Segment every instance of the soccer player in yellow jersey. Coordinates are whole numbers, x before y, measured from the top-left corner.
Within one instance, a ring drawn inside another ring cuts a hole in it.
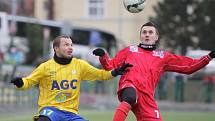
[[[78,115],[77,116],[78,111],[80,90],[80,84],[81,80],[107,80],[112,78],[118,75],[122,75],[128,68],[133,66],[127,63],[118,68],[111,71],[107,71],[95,68],[83,60],[74,58],[72,54],[73,50],[73,46],[72,39],[68,36],[59,36],[54,39],[53,44],[53,48],[55,53],[53,58],[41,64],[27,77],[16,77],[10,81],[18,88],[22,90],[28,89],[35,85],[39,85],[39,97],[38,101],[39,109],[39,117],[38,121],[87,121]]]

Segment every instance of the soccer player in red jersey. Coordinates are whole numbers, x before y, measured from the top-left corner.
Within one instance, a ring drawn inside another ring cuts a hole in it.
[[[118,97],[121,103],[117,108],[114,116],[113,121],[124,121],[126,118],[130,109],[135,114],[137,121],[162,121],[162,118],[154,97],[155,91],[157,85],[161,75],[165,72],[176,72],[186,74],[190,74],[204,67],[209,63],[212,58],[215,58],[215,51],[211,51],[209,54],[202,57],[198,59],[193,59],[188,57],[182,56],[178,56],[169,52],[161,50],[156,50],[156,47],[159,42],[159,35],[158,31],[156,27],[153,23],[149,22],[142,25],[140,32],[140,41],[141,41],[139,45],[135,45],[129,46],[125,48],[118,52],[114,58],[110,59],[103,49],[99,48],[95,49],[92,53],[96,55],[101,57],[99,59],[102,65],[106,70],[110,70],[119,66],[125,63],[129,63],[134,66],[121,77],[118,86]]]

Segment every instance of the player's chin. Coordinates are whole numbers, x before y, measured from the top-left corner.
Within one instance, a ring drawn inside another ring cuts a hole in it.
[[[65,57],[68,59],[72,58],[74,56],[71,54],[69,54]]]
[[[153,44],[149,41],[143,41],[142,44],[149,45]]]
[[[155,42],[148,40],[143,42],[145,43],[143,44],[150,45],[154,45],[155,43]]]

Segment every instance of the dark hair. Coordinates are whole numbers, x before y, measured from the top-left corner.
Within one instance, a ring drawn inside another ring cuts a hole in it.
[[[157,26],[152,22],[148,22],[144,24],[141,26],[140,32],[140,36],[141,34],[142,28],[145,26],[150,26],[154,27],[158,36],[158,40],[160,40],[160,36]]]
[[[64,35],[59,35],[61,36],[57,36],[53,41],[53,50],[54,48],[55,47],[59,47],[61,38],[72,39],[70,36]],[[54,49],[54,51],[55,51],[55,50]]]
[[[157,27],[153,22],[148,22],[146,23],[141,26],[140,33],[141,35],[141,31],[144,26],[151,26],[155,28],[156,30],[156,32],[158,35],[159,36],[158,28]]]

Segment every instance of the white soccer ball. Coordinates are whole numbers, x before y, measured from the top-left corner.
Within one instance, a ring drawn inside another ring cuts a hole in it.
[[[144,8],[146,4],[146,0],[123,0],[124,6],[129,12],[133,13],[137,13],[141,12]]]

